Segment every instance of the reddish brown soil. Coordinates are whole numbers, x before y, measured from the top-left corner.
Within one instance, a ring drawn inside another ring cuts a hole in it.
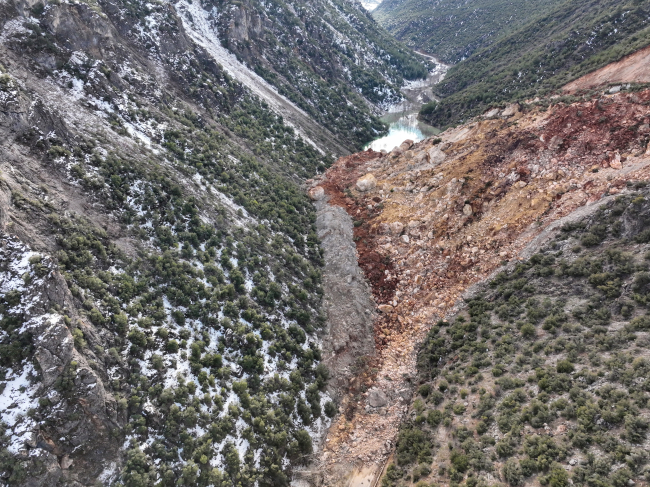
[[[363,391],[372,386],[388,394],[406,386],[406,377],[415,370],[416,349],[433,322],[455,311],[454,304],[469,285],[482,280],[505,260],[512,259],[547,225],[607,193],[615,194],[635,179],[650,179],[650,153],[647,149],[650,132],[650,91],[588,99],[570,106],[556,105],[545,111],[532,107],[511,117],[477,121],[441,134],[442,142],[439,146],[446,156],[444,162],[426,165],[426,157],[435,142],[425,140],[403,153],[386,156],[369,151],[342,158],[330,168],[321,184],[332,203],[343,207],[355,222],[354,234],[361,267],[370,282],[377,304],[385,304],[375,324],[376,360],[370,365],[376,372],[364,375],[363,386],[350,388],[354,395],[344,417],[333,426],[325,451],[332,453],[328,461],[331,466],[357,460],[367,467],[377,460],[387,440],[392,441],[405,411],[395,399],[382,414],[364,407]],[[358,178],[370,172],[377,178],[377,188],[361,193],[354,187]],[[379,230],[399,221],[405,227],[402,235]],[[354,430],[356,441],[347,435]]]
[[[399,273],[390,257],[377,252],[376,234],[368,223],[380,214],[381,210],[377,208],[369,210],[367,205],[373,201],[358,193],[354,195],[349,191],[360,177],[366,174],[367,164],[383,155],[378,152],[369,150],[339,159],[328,171],[326,180],[321,184],[329,198],[329,203],[344,208],[348,214],[352,217],[355,224],[353,232],[359,259],[359,265],[370,284],[375,301],[379,304],[384,304],[392,300],[399,280]],[[381,332],[388,327],[394,328],[396,323],[399,328],[399,322],[394,322],[389,315],[382,315],[375,321],[375,343],[379,352],[387,343]],[[386,270],[390,273],[391,277],[387,278]],[[349,416],[347,409],[345,414]]]
[[[372,291],[377,303],[382,304],[392,299],[395,289],[397,278],[386,279],[386,269],[394,276],[395,272],[394,266],[391,260],[375,251],[376,245],[374,241],[376,235],[366,223],[381,214],[379,209],[368,210],[367,205],[372,202],[372,198],[365,198],[361,195],[354,196],[347,190],[354,186],[357,179],[365,174],[366,163],[379,158],[382,154],[368,149],[368,151],[356,154],[339,159],[333,167],[328,170],[328,178],[321,184],[330,198],[329,203],[340,206],[348,212],[355,222],[354,237],[359,257],[359,264],[372,287]]]

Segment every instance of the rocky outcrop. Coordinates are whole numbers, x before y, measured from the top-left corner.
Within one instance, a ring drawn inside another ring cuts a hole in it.
[[[96,340],[97,332],[89,322],[77,312],[73,299],[65,281],[50,258],[32,251],[16,238],[3,233],[0,237],[0,289],[5,300],[2,318],[19,320],[23,324],[17,335],[12,335],[12,340],[20,340],[24,349],[33,349],[33,356],[27,355],[25,360],[12,366],[0,396],[3,409],[1,416],[11,440],[7,447],[30,473],[30,481],[24,485],[49,486],[61,481],[69,485],[90,485],[104,469],[104,462],[118,461],[120,447],[109,438],[126,423],[125,411],[119,409],[115,397],[105,388],[106,374],[99,371],[99,367],[105,368],[103,356],[95,353],[91,347],[101,345]],[[18,302],[7,301],[7,292],[20,297]],[[77,330],[78,337],[85,337],[82,341],[73,337],[72,330]],[[10,466],[6,476],[15,475]]]
[[[369,173],[362,177],[358,179],[356,183],[356,187],[359,191],[364,192],[374,189],[376,186],[376,181],[375,176]]]
[[[327,328],[323,338],[325,361],[332,374],[329,386],[330,393],[339,401],[345,398],[351,386],[350,382],[360,371],[358,359],[371,359],[375,354],[373,327],[376,305],[373,300],[370,288],[358,264],[358,255],[353,239],[353,221],[343,208],[329,204],[326,200],[320,200],[315,203],[317,210],[317,231],[324,253],[325,265],[323,285],[325,291],[324,302],[324,310],[327,315]]]

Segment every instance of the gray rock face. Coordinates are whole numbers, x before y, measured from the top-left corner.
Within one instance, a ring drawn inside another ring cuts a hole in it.
[[[371,298],[371,290],[358,264],[356,247],[353,241],[353,223],[351,218],[342,208],[328,204],[325,200],[315,201],[318,216],[316,222],[319,239],[324,250],[325,268],[323,276],[324,300],[324,309],[327,314],[327,325],[323,345],[325,362],[332,375],[329,384],[329,391],[335,398],[340,397],[349,380],[353,375],[350,368],[358,357],[374,355],[375,349],[373,330],[375,304]]]
[[[388,399],[385,394],[381,391],[377,389],[373,389],[368,393],[368,397],[367,401],[370,406],[374,408],[385,407],[388,403]]]
[[[90,365],[90,361],[102,362],[90,349],[78,350],[63,314],[55,310],[65,308],[68,323],[78,326],[91,343],[96,335],[95,328],[76,312],[72,297],[65,281],[52,260],[32,251],[16,238],[0,232],[0,289],[4,295],[8,290],[20,292],[20,303],[3,311],[10,316],[20,316],[24,323],[22,327],[34,349],[33,355],[11,369],[9,379],[32,369],[40,370],[40,374],[28,380],[25,388],[5,387],[0,394],[3,403],[9,403],[9,407],[0,413],[2,419],[7,425],[11,451],[31,467],[32,476],[25,485],[48,486],[67,478],[66,471],[76,462],[83,466],[89,479],[96,478],[103,468],[102,462],[116,456],[119,445],[109,439],[111,431],[124,425],[126,417],[119,415],[116,400],[104,387],[104,380]],[[36,257],[41,269],[36,274],[30,261]],[[33,410],[32,418],[15,412]],[[47,397],[47,407],[38,402]],[[62,380],[68,384],[63,390],[60,384]]]

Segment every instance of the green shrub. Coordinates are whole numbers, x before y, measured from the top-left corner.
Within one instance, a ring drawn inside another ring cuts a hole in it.
[[[426,115],[430,115],[434,112],[437,107],[438,103],[435,101],[430,101],[422,106],[420,110],[420,114],[426,116]]]
[[[536,330],[534,326],[530,323],[525,323],[520,329],[520,331],[523,337],[528,339],[533,338],[536,334]]]
[[[502,471],[503,476],[507,483],[513,486],[517,486],[523,483],[524,477],[520,466],[518,462],[514,459],[508,459],[504,464]]]
[[[444,399],[444,395],[440,392],[438,391],[435,391],[431,392],[428,398],[428,400],[432,403],[436,405],[438,405],[442,403]]]
[[[436,409],[432,410],[430,410],[427,415],[427,421],[432,427],[436,427],[440,424],[443,419],[443,415],[441,411]]]
[[[631,414],[625,415],[625,430],[627,438],[631,443],[638,444],[643,443],[646,437],[649,425],[648,421],[641,417]]]
[[[454,449],[451,453],[450,457],[451,463],[455,469],[459,472],[464,473],[468,469],[469,465],[469,460],[468,456],[463,453],[458,451],[459,450]]]
[[[329,401],[325,403],[324,407],[324,411],[327,417],[332,418],[335,416],[338,411],[336,405],[331,401]]]
[[[567,471],[559,465],[555,464],[552,468],[550,473],[546,476],[542,477],[540,480],[544,485],[548,485],[550,487],[567,487],[570,485],[569,481],[569,477]]]
[[[645,315],[643,316],[639,316],[633,319],[629,323],[628,328],[634,331],[645,331],[650,330],[650,316]]]
[[[558,373],[570,373],[574,371],[574,367],[573,364],[568,360],[565,359],[558,361],[556,365],[556,369]]]
[[[422,430],[412,428],[401,430],[398,436],[396,451],[397,464],[401,466],[430,461],[431,459],[431,446],[430,441]]]
[[[294,435],[298,444],[300,452],[304,454],[311,454],[313,450],[311,437],[306,430],[298,430]]]

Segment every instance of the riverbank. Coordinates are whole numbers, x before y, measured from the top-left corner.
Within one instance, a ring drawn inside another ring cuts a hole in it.
[[[370,148],[377,151],[390,151],[408,138],[417,142],[433,135],[437,135],[440,131],[434,127],[418,120],[418,113],[424,104],[437,99],[433,93],[433,86],[443,80],[449,66],[441,62],[432,56],[415,51],[420,55],[429,59],[436,63],[436,67],[430,72],[426,79],[407,82],[401,91],[404,96],[404,100],[398,104],[391,106],[380,119],[389,125],[389,134],[368,144],[365,149]]]

